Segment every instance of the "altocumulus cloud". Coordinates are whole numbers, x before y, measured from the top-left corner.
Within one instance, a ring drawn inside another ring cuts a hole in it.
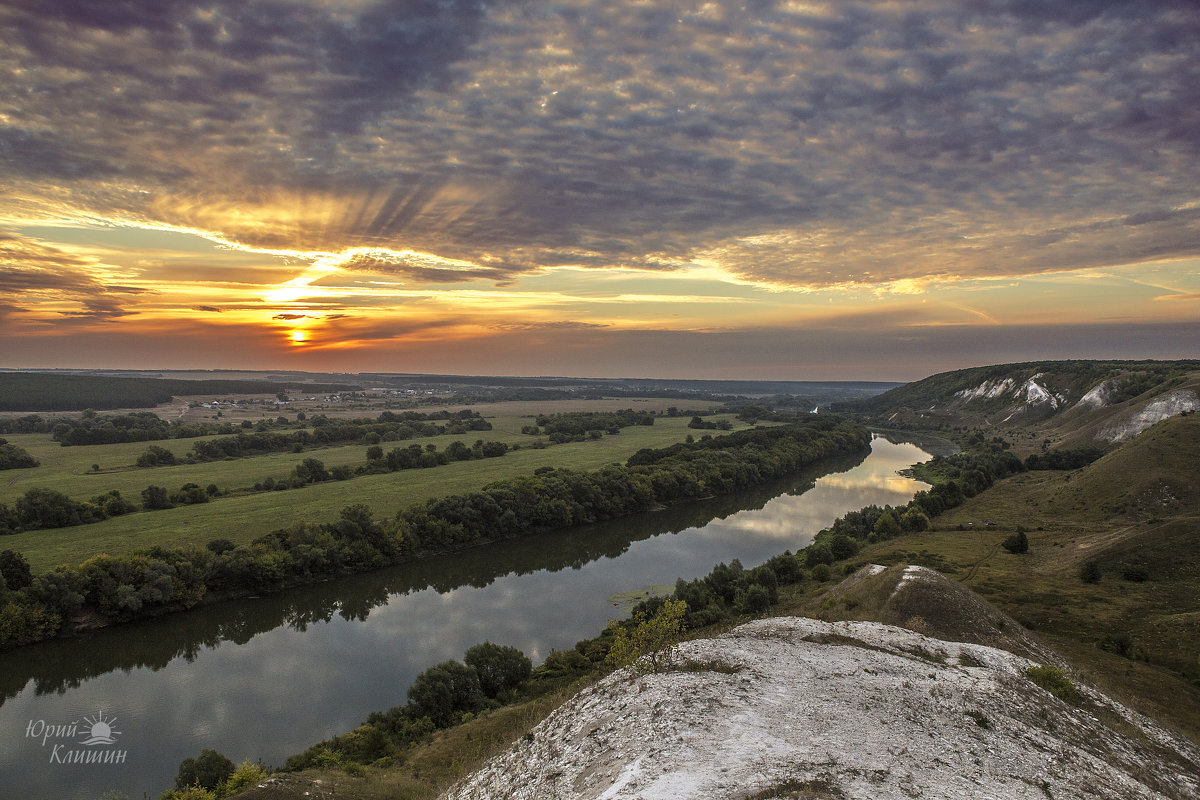
[[[568,2],[183,0],[17,0],[0,7],[0,160],[10,181],[0,216],[98,219],[199,229],[250,246],[339,252],[356,247],[430,254],[468,266],[365,259],[355,266],[419,283],[508,278],[553,265],[670,269],[699,264],[766,285],[813,287],[1029,274],[1200,254],[1200,11],[1194,2],[1083,2],[1039,4],[1015,0],[914,0],[910,2]]]

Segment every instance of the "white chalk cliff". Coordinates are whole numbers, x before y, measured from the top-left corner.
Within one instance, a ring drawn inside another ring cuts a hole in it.
[[[655,674],[622,669],[577,695],[511,748],[451,790],[448,798],[576,798],[580,800],[723,798],[766,800],[773,798],[995,798],[999,800],[1200,798],[1200,749],[1084,685],[1080,701],[1068,705],[1031,681],[1025,671],[1035,663],[1010,652],[978,644],[951,643],[875,622],[828,622],[790,617],[753,621],[717,638],[685,642],[675,650],[671,668]]]

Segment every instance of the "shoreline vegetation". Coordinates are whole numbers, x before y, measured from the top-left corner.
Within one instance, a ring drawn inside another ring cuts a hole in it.
[[[895,507],[869,506],[843,515],[798,553],[785,552],[749,569],[736,562],[716,565],[706,577],[677,583],[672,593],[640,602],[622,621],[564,651],[555,651],[528,673],[523,663],[512,669],[503,692],[477,692],[478,657],[436,664],[414,679],[406,704],[373,713],[357,728],[309,747],[269,775],[270,784],[300,797],[318,777],[323,787],[335,786],[339,796],[367,799],[382,797],[432,798],[523,736],[562,703],[615,668],[635,662],[652,671],[663,659],[637,660],[682,639],[712,636],[751,618],[782,613],[829,619],[872,619],[871,608],[856,609],[862,598],[836,597],[828,592],[843,575],[851,575],[867,563],[894,564],[928,562],[946,570],[954,567],[938,552],[911,550],[931,537],[962,537],[962,522],[946,529],[945,522],[969,504],[988,503],[986,491],[999,484],[1005,487],[1031,470],[1056,470],[1066,481],[1079,466],[1074,459],[1039,459],[1023,464],[1000,439],[963,438],[964,451],[937,456],[917,469],[932,487],[916,493],[910,503]],[[1065,651],[1082,670],[1078,675],[1105,683],[1105,647],[1102,641],[1094,649],[1102,661],[1090,661],[1068,647]],[[192,787],[196,800],[214,800],[234,794],[219,782],[207,787]],[[192,798],[180,788],[166,792],[161,799]],[[1028,555],[1008,555],[1019,574]],[[677,668],[704,670],[715,666],[698,663]],[[446,692],[430,692],[433,685],[445,686]],[[509,650],[486,642],[487,650]],[[268,779],[268,771],[259,765],[261,779]],[[1054,636],[1055,647],[1063,646],[1061,636]],[[944,525],[939,533],[931,521]]]
[[[450,660],[430,667],[415,678],[405,704],[371,713],[361,725],[289,757],[272,780],[285,781],[314,769],[326,784],[332,771],[359,781],[370,774],[387,786],[386,796],[433,797],[494,752],[499,752],[580,689],[616,668],[634,663],[653,671],[662,665],[655,655],[682,638],[712,635],[748,619],[771,613],[809,586],[832,586],[839,575],[849,575],[862,565],[854,559],[865,547],[925,531],[930,528],[930,517],[956,507],[1006,477],[1024,470],[1021,461],[996,442],[973,441],[969,450],[934,458],[925,471],[933,485],[902,506],[869,506],[845,514],[815,536],[812,544],[796,553],[786,551],[748,569],[738,561],[716,565],[707,576],[690,581],[678,580],[672,592],[637,603],[624,620],[614,621],[596,636],[579,641],[572,649],[553,652],[536,668],[511,648],[485,642],[468,649],[462,661]],[[206,786],[181,785],[163,794],[161,800],[214,800],[233,795],[232,786],[215,780]],[[500,668],[481,664],[481,651],[506,664],[504,685],[498,690],[482,688]],[[657,463],[669,458],[665,452],[687,448],[667,448],[642,453],[629,460]],[[222,756],[232,775],[233,763]]]
[[[79,629],[134,620],[188,609],[203,601],[256,595],[339,576],[370,571],[490,542],[545,531],[560,531],[677,502],[732,492],[796,472],[824,458],[867,448],[871,436],[865,428],[838,418],[821,416],[771,427],[755,428],[636,453],[623,465],[613,464],[587,473],[544,466],[530,474],[504,479],[467,494],[435,498],[379,521],[364,503],[345,507],[335,523],[302,523],[278,530],[241,547],[226,539],[214,539],[205,546],[150,547],[118,555],[99,554],[76,566],[66,565],[33,577],[18,555],[7,550],[3,560],[5,587],[0,595],[0,650],[50,638]]]

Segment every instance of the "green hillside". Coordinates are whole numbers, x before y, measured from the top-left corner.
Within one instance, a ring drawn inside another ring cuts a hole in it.
[[[1200,472],[1195,465],[1195,454],[1200,451],[1200,415],[1188,414],[1167,419],[1088,466],[1077,470],[1026,472],[1004,480],[933,520],[935,529],[867,547],[855,560],[883,563],[922,563],[936,568],[987,598],[1068,658],[1094,682],[1147,713],[1200,740]],[[1020,528],[1028,532],[1029,553],[1015,556],[1002,549],[1001,542]],[[1086,566],[1095,582],[1084,578]]]
[[[870,398],[833,405],[832,410],[849,415],[865,423],[887,428],[951,432],[980,431],[1010,439],[1019,454],[1026,455],[1048,446],[1075,446],[1098,442],[1105,446],[1130,438],[1141,425],[1134,418],[1144,410],[1149,421],[1185,410],[1200,408],[1200,360],[1177,361],[1062,361],[1030,362],[963,369],[937,374]]]

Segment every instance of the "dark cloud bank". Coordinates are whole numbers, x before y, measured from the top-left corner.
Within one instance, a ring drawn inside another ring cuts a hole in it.
[[[751,280],[816,286],[920,278],[1031,273],[1200,254],[1197,185],[1200,145],[1200,11],[1194,2],[957,2],[786,4],[485,3],[424,0],[328,3],[269,0],[22,1],[0,8],[0,65],[8,72],[0,97],[0,158],[14,198],[28,206],[204,228],[252,245],[332,249],[373,246],[421,250],[482,265],[457,277],[503,279],[543,265],[674,267],[704,256]],[[455,278],[429,266],[376,263],[418,281]],[[230,217],[230,209],[257,210],[253,224]]]

